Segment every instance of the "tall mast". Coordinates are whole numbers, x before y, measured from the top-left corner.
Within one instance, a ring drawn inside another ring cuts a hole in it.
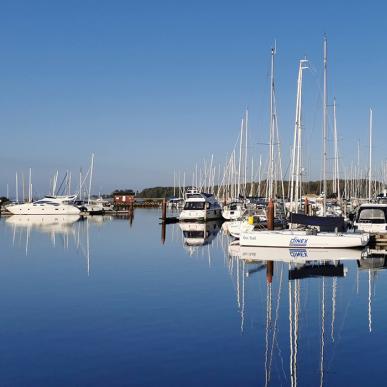
[[[91,161],[90,172],[89,184],[88,197],[88,205],[90,202],[91,191],[92,177],[93,173],[94,157],[94,153],[92,153]]]
[[[369,114],[370,112],[369,119],[369,162],[368,189],[368,200],[371,201],[371,196],[372,176],[372,140],[373,112],[371,108],[370,107]]]
[[[334,98],[333,106],[334,124],[333,122],[334,128],[334,179],[333,183],[334,187],[333,191],[338,194],[337,195],[338,199],[340,199],[340,190],[339,169],[339,165],[338,144],[337,128],[336,115],[336,99]]]
[[[271,49],[271,76],[270,99],[270,124],[269,145],[270,149],[269,150],[269,174],[268,178],[269,184],[268,197],[273,199],[273,186],[274,164],[274,125],[275,121],[274,112],[274,57],[276,53],[275,47]]]
[[[244,197],[246,197],[247,193],[246,194],[247,186],[247,144],[248,126],[248,108],[246,108],[245,117],[245,146],[244,165],[244,169],[245,167],[244,174]]]
[[[243,134],[244,120],[242,117],[240,132],[240,143],[239,156],[238,175],[238,180],[237,195],[239,199],[240,192],[241,176],[241,172],[242,154]]]
[[[28,201],[31,202],[32,202],[32,171],[30,167],[29,170],[29,190]]]
[[[307,60],[300,60],[299,67],[297,86],[296,112],[294,132],[294,137],[292,153],[291,181],[290,190],[290,200],[291,204],[290,209],[291,212],[295,211],[296,212],[298,211],[299,187],[301,168],[301,143],[302,126],[301,122],[302,116],[301,110],[302,104],[302,90],[303,70],[308,68],[307,65]]]
[[[16,172],[15,183],[15,187],[16,201],[18,204],[19,199],[18,198],[18,173]]]
[[[327,186],[326,175],[327,153],[327,39],[324,35],[324,83],[323,87],[324,91],[323,102],[323,190],[324,194],[323,199],[323,216],[327,215],[326,214],[326,208]]]

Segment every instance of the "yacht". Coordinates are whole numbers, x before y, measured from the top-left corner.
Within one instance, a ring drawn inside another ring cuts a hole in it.
[[[369,203],[365,204],[362,204],[358,209],[354,223],[354,228],[360,231],[371,233],[387,233],[387,204],[380,204]]]
[[[11,214],[16,215],[76,215],[80,213],[80,209],[75,206],[74,202],[76,198],[76,195],[63,196],[48,196],[48,195],[43,198],[34,202],[18,204],[18,203],[11,204],[5,207]]]
[[[199,192],[196,188],[192,188],[187,191],[183,209],[180,214],[179,219],[181,221],[194,221],[192,220],[204,221],[218,219],[222,217],[220,204],[218,202],[215,198],[213,194]]]

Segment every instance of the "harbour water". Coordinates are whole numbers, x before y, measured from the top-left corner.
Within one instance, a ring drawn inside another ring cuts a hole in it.
[[[360,252],[324,269],[291,264],[274,256],[260,257],[262,261],[252,262],[240,260],[243,252],[229,248],[230,238],[224,233],[220,224],[212,221],[204,231],[194,225],[167,224],[164,244],[159,223],[160,210],[135,209],[133,218],[90,217],[86,220],[37,222],[7,218],[0,219],[0,312],[0,386],[248,386],[385,385],[384,364],[387,342],[387,271],[374,268],[383,264],[380,259],[371,265],[360,260]],[[267,264],[266,260],[272,260],[272,276]],[[306,253],[298,250],[298,258]]]

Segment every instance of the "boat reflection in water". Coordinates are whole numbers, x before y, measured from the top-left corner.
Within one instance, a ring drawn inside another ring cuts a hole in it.
[[[206,223],[192,222],[180,222],[179,226],[183,233],[183,241],[186,246],[202,246],[206,245],[211,244],[216,237],[221,227],[221,221],[215,221],[204,222]]]
[[[80,215],[34,215],[30,216],[22,215],[13,215],[6,219],[6,224],[12,226],[16,229],[17,228],[23,229],[24,228],[31,229],[35,229],[41,232],[46,233],[58,233],[65,234],[72,230],[74,224],[80,219]]]
[[[33,244],[32,232],[36,233],[49,235],[52,247],[58,246],[57,238],[61,243],[58,245],[62,245],[64,249],[69,249],[71,243],[86,259],[86,267],[88,275],[90,274],[90,249],[89,226],[89,218],[84,219],[77,215],[32,215],[34,216],[13,215],[6,219],[5,224],[13,230],[12,245],[18,247],[25,236],[25,255],[28,255],[31,243]],[[18,233],[18,238],[15,237]]]
[[[221,220],[213,220],[206,222],[179,222],[179,227],[182,232],[182,239],[183,245],[187,250],[190,256],[198,254],[201,250],[202,247],[207,246],[207,250],[209,264],[211,260],[210,246],[215,239],[219,232],[221,228],[222,222]]]
[[[246,288],[251,288],[251,282],[247,286],[245,278],[262,270],[266,271],[266,284],[262,283],[266,291],[265,309],[264,350],[264,385],[288,385],[296,386],[300,381],[298,375],[305,376],[305,364],[310,362],[310,357],[305,351],[311,340],[315,340],[315,345],[319,347],[319,357],[316,361],[316,379],[314,384],[324,385],[327,374],[327,368],[331,363],[331,357],[340,341],[336,339],[335,325],[337,317],[336,298],[343,293],[337,291],[340,277],[344,277],[347,271],[342,262],[357,261],[359,266],[376,265],[386,267],[386,262],[381,260],[365,263],[364,252],[356,249],[339,249],[269,248],[240,246],[237,240],[229,244],[228,249],[232,278],[236,280],[237,304],[241,319],[241,332],[243,333],[247,314],[246,297]],[[272,374],[272,364],[284,364],[282,355],[287,352],[289,355],[288,372],[275,373],[275,381]],[[368,319],[370,333],[372,329],[371,282],[369,282]],[[316,308],[318,313],[312,325],[311,315],[307,314],[308,308]],[[285,302],[288,304],[286,320],[281,315],[280,305]],[[286,270],[288,270],[288,279],[286,284]],[[309,320],[307,330],[305,320]],[[253,270],[248,269],[255,264]],[[256,301],[253,313],[257,306]],[[249,298],[257,295],[251,294]]]

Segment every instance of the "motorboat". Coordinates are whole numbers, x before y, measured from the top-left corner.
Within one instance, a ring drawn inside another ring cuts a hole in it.
[[[213,194],[201,192],[195,188],[187,190],[183,209],[179,216],[179,221],[204,221],[216,219],[220,219],[222,215],[221,212],[221,206],[215,198]]]
[[[355,219],[354,224],[354,228],[360,231],[371,233],[387,233],[387,204],[381,204],[367,203],[359,206]]]
[[[247,246],[272,247],[295,248],[348,248],[363,247],[367,245],[370,237],[368,233],[356,233],[334,232],[318,232],[314,229],[298,230],[300,229],[280,230],[271,231],[265,230],[254,230],[240,233],[240,246]]]
[[[80,209],[73,204],[76,198],[76,195],[58,196],[50,196],[48,195],[43,198],[34,202],[24,203],[20,204],[16,203],[6,206],[6,208],[11,214],[18,215],[76,215],[81,213]]]
[[[225,220],[236,220],[241,218],[244,214],[246,210],[246,208],[243,202],[239,200],[234,200],[224,206],[222,210],[222,215]]]
[[[171,209],[178,209],[178,210],[183,208],[184,206],[184,199],[182,198],[170,198],[167,203],[167,207]]]

